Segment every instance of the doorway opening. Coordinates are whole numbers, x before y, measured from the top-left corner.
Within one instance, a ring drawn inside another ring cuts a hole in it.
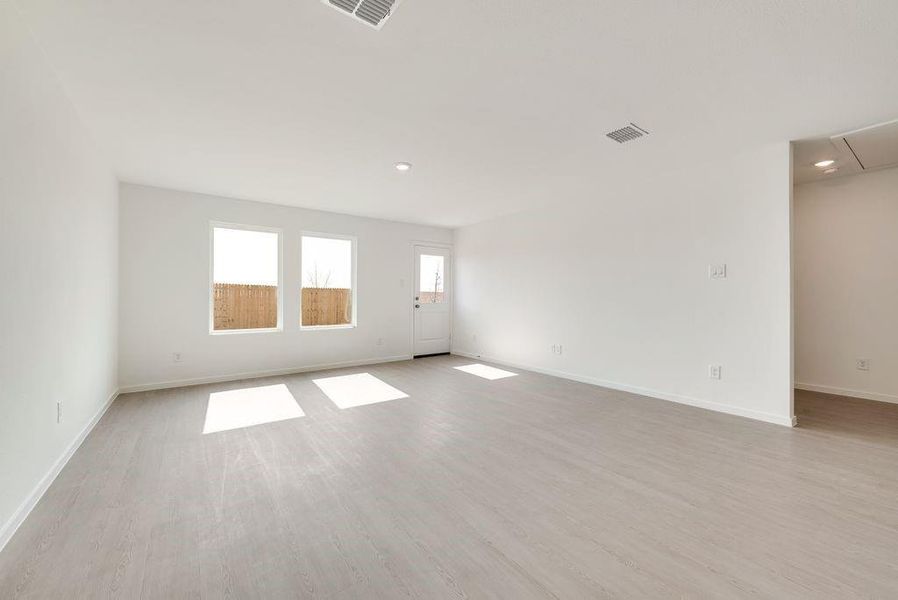
[[[844,415],[838,420],[849,426],[857,420],[843,418],[849,407],[861,422],[886,419],[898,424],[898,315],[898,120],[834,135],[793,142],[792,221],[793,271],[793,377],[795,392],[794,412],[803,426],[827,420],[826,415]],[[873,402],[895,404],[887,407]]]

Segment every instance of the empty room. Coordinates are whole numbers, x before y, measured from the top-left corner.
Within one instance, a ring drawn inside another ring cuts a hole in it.
[[[0,599],[358,598],[645,599],[898,599],[898,375],[898,4],[887,0],[716,2],[337,0],[0,0]]]

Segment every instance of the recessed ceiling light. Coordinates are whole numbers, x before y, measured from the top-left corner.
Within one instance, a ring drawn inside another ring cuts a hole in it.
[[[396,169],[397,170],[401,172],[405,172],[409,171],[412,167],[411,163],[405,162],[398,162],[394,165]]]
[[[827,174],[832,174],[838,171],[838,168],[832,167],[834,168],[829,168],[824,170],[823,173],[829,175]]]
[[[823,160],[815,163],[814,166],[818,167],[819,168],[825,168],[830,166],[834,164],[835,161],[831,159],[826,159],[828,160]]]

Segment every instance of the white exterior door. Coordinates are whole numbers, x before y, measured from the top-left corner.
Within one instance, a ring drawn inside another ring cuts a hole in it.
[[[451,315],[451,251],[447,248],[415,246],[414,321],[414,355],[419,356],[450,352]]]

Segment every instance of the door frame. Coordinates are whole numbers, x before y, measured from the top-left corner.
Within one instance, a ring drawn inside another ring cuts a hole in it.
[[[454,247],[452,243],[421,240],[411,240],[409,246],[410,260],[411,266],[409,282],[409,292],[407,296],[409,303],[410,335],[409,340],[409,357],[414,360],[415,354],[415,299],[416,291],[415,287],[417,264],[416,247],[421,246],[439,248],[449,251],[450,265],[449,273],[446,279],[450,288],[449,325],[450,354],[452,350],[452,336],[454,323],[455,287],[455,266]]]

